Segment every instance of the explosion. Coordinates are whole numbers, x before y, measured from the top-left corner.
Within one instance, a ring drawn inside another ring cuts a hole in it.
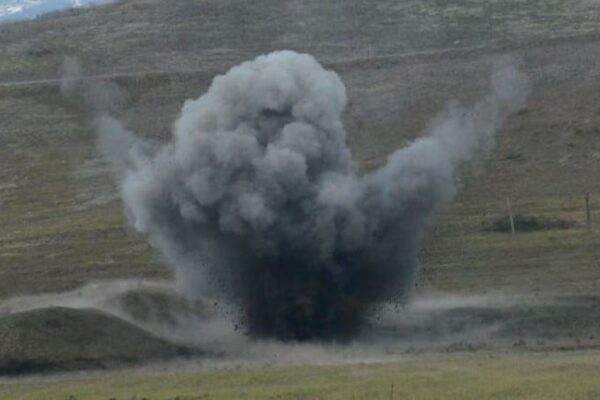
[[[196,100],[187,101],[174,127],[174,141],[164,146],[152,146],[127,130],[102,107],[91,107],[103,152],[121,174],[121,192],[132,227],[145,234],[175,272],[181,288],[192,297],[213,296],[241,307],[243,323],[250,335],[288,340],[347,339],[357,332],[372,306],[384,301],[403,300],[414,284],[418,250],[437,213],[449,204],[457,190],[457,178],[460,167],[486,154],[493,145],[495,133],[507,117],[524,105],[529,91],[526,77],[508,63],[499,63],[493,72],[490,94],[468,109],[454,102],[433,121],[423,136],[391,154],[381,168],[361,175],[354,169],[341,118],[346,102],[345,86],[335,72],[324,69],[312,56],[282,50],[246,62],[215,78],[207,92]],[[98,82],[87,84],[77,76],[64,80],[63,93],[80,101],[98,90]]]

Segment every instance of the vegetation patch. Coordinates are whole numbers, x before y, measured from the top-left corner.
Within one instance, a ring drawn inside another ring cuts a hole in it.
[[[515,231],[522,232],[531,232],[547,230],[558,230],[570,229],[576,226],[576,222],[571,220],[564,219],[553,217],[543,217],[521,214],[516,214],[513,219],[514,227]],[[509,216],[505,215],[495,219],[485,227],[485,230],[491,232],[511,232],[511,224]]]
[[[0,316],[0,374],[10,375],[46,371],[57,371],[115,367],[125,365],[137,364],[151,360],[163,360],[178,357],[188,357],[194,354],[195,350],[171,344],[129,323],[96,310],[86,309],[56,308],[38,309],[21,313]]]

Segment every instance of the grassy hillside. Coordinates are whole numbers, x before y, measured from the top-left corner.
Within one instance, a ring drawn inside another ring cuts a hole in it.
[[[241,0],[180,0],[174,3],[155,0],[124,1],[94,9],[75,9],[44,17],[40,20],[1,26],[0,33],[5,44],[0,51],[3,64],[0,68],[1,74],[9,80],[38,78],[52,76],[52,69],[65,53],[75,52],[90,62],[92,72],[102,73],[204,68],[207,64],[221,66],[274,49],[291,47],[303,51],[308,51],[325,60],[368,58],[418,51],[462,47],[519,44],[569,36],[596,35],[600,24],[594,14],[594,3],[583,0],[507,0],[488,2],[477,0],[456,0],[444,3],[437,0],[379,1],[375,7],[364,1],[340,1],[324,3],[317,0],[308,0],[300,4],[291,0],[264,0],[257,4]]]
[[[491,291],[496,290],[594,292],[600,278],[600,219],[589,232],[585,225],[584,194],[591,191],[593,218],[600,218],[600,179],[600,75],[598,71],[600,27],[594,16],[594,4],[581,0],[543,2],[458,0],[443,4],[437,1],[379,2],[376,8],[359,1],[339,2],[328,6],[321,2],[262,2],[254,5],[244,1],[178,1],[134,0],[91,9],[72,10],[28,22],[0,26],[0,149],[0,298],[27,293],[70,289],[88,280],[122,277],[167,277],[170,273],[145,242],[127,228],[114,183],[96,152],[94,140],[81,114],[61,100],[55,81],[14,83],[18,80],[55,78],[64,54],[79,55],[90,74],[107,74],[130,92],[130,104],[121,117],[137,132],[160,141],[168,140],[171,125],[184,99],[201,95],[214,74],[265,51],[288,47],[311,52],[341,74],[348,88],[349,104],[344,118],[358,169],[369,169],[382,163],[389,152],[416,137],[447,100],[456,98],[469,103],[485,93],[492,61],[501,53],[515,54],[533,81],[533,95],[527,108],[510,120],[498,136],[498,146],[487,163],[463,179],[463,190],[454,205],[443,215],[423,253],[419,286],[449,291]],[[555,228],[511,235],[488,228],[506,217],[507,196],[514,212],[537,220],[566,221],[569,229]]]

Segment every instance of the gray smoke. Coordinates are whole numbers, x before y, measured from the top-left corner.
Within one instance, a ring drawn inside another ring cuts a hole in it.
[[[111,114],[120,111],[126,103],[127,99],[126,93],[117,85],[111,82],[90,77],[83,76],[83,72],[79,62],[75,57],[67,56],[64,60],[60,70],[61,76],[60,90],[62,95],[66,98],[77,102],[78,106],[92,117],[104,114]]]
[[[133,133],[127,130],[113,115],[121,111],[127,103],[127,95],[117,84],[92,77],[84,76],[80,63],[76,58],[69,56],[64,59],[60,72],[61,76],[60,89],[62,96],[74,104],[83,111],[94,129],[98,134],[98,146],[102,154],[117,174],[122,175],[131,165],[133,161],[138,158],[134,155],[139,152],[152,152],[152,146],[139,138]]]
[[[171,144],[152,149],[108,115],[104,95],[115,88],[105,86],[90,91],[80,78],[72,81],[70,98],[97,99],[83,104],[93,114],[103,152],[122,175],[122,195],[133,227],[144,234],[175,270],[180,285],[191,297],[215,296],[241,307],[242,317],[249,334],[293,340],[347,338],[356,332],[372,306],[383,300],[401,300],[412,288],[417,265],[417,251],[436,214],[449,204],[456,192],[458,172],[468,162],[482,158],[492,147],[495,133],[506,117],[524,105],[529,92],[526,78],[506,61],[494,68],[490,94],[469,109],[453,102],[431,123],[424,136],[391,154],[383,167],[363,175],[355,172],[340,118],[346,103],[345,87],[336,72],[325,70],[312,56],[283,50],[248,61],[215,78],[207,93],[196,100],[187,101],[174,127],[174,138]]]

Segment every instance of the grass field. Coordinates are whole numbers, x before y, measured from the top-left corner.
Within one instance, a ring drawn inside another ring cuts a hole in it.
[[[384,363],[323,366],[223,367],[182,370],[170,367],[168,372],[140,370],[99,373],[86,377],[36,377],[0,381],[0,397],[4,400],[88,399],[149,400],[249,399],[313,400],[386,399],[435,400],[474,400],[485,399],[508,400],[524,399],[557,400],[571,399],[590,400],[600,398],[600,350],[588,351],[541,353],[489,353],[485,352],[411,356],[394,363]]]

